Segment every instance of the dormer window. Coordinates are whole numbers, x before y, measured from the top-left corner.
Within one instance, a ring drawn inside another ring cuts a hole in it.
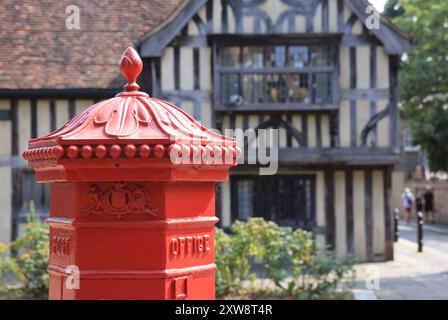
[[[223,45],[216,48],[216,72],[218,91],[216,98],[218,106],[229,107],[251,108],[264,107],[282,108],[282,105],[299,109],[303,106],[323,106],[335,103],[335,70],[334,47],[331,42],[319,44],[314,43],[310,44],[303,43],[295,44],[250,45],[242,44]]]

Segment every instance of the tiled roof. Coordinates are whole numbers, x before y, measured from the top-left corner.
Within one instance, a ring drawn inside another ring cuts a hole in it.
[[[123,85],[123,79],[119,73],[118,62],[123,51],[129,46],[135,46],[146,35],[169,19],[186,0],[56,0],[1,0],[0,5],[0,89],[47,89],[85,88],[114,89]],[[69,30],[66,26],[66,19],[73,11],[66,12],[66,8],[71,5],[78,5],[80,14],[80,29]]]

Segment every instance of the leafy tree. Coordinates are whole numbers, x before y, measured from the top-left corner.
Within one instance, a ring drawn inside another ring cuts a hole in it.
[[[392,19],[401,15],[404,13],[404,9],[403,8],[400,4],[398,0],[388,0],[385,5],[383,14],[389,18]]]
[[[413,47],[410,53],[402,57],[399,80],[400,86],[400,98],[403,109],[403,117],[409,120],[415,144],[420,144],[427,153],[431,171],[448,171],[448,38],[448,4],[446,0],[388,0],[385,9],[385,13],[395,24],[409,32],[413,38]]]

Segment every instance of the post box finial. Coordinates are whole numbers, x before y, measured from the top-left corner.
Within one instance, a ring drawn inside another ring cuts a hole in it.
[[[143,65],[142,61],[136,50],[131,47],[128,47],[123,54],[120,60],[120,69],[122,74],[124,75],[128,82],[124,87],[126,91],[135,91],[139,90],[140,86],[135,82],[137,78],[142,71]]]

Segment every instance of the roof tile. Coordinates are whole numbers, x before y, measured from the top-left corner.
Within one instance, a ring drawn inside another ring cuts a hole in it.
[[[135,46],[138,41],[169,17],[185,0],[107,0],[77,0],[76,4],[80,11],[80,30],[67,30],[65,21],[69,15],[66,11],[67,6],[75,4],[72,0],[40,0],[1,0],[0,5],[2,16],[0,23],[0,89],[31,89],[52,88],[57,89],[80,88],[114,89],[123,85],[116,67],[122,52],[129,46]]]

